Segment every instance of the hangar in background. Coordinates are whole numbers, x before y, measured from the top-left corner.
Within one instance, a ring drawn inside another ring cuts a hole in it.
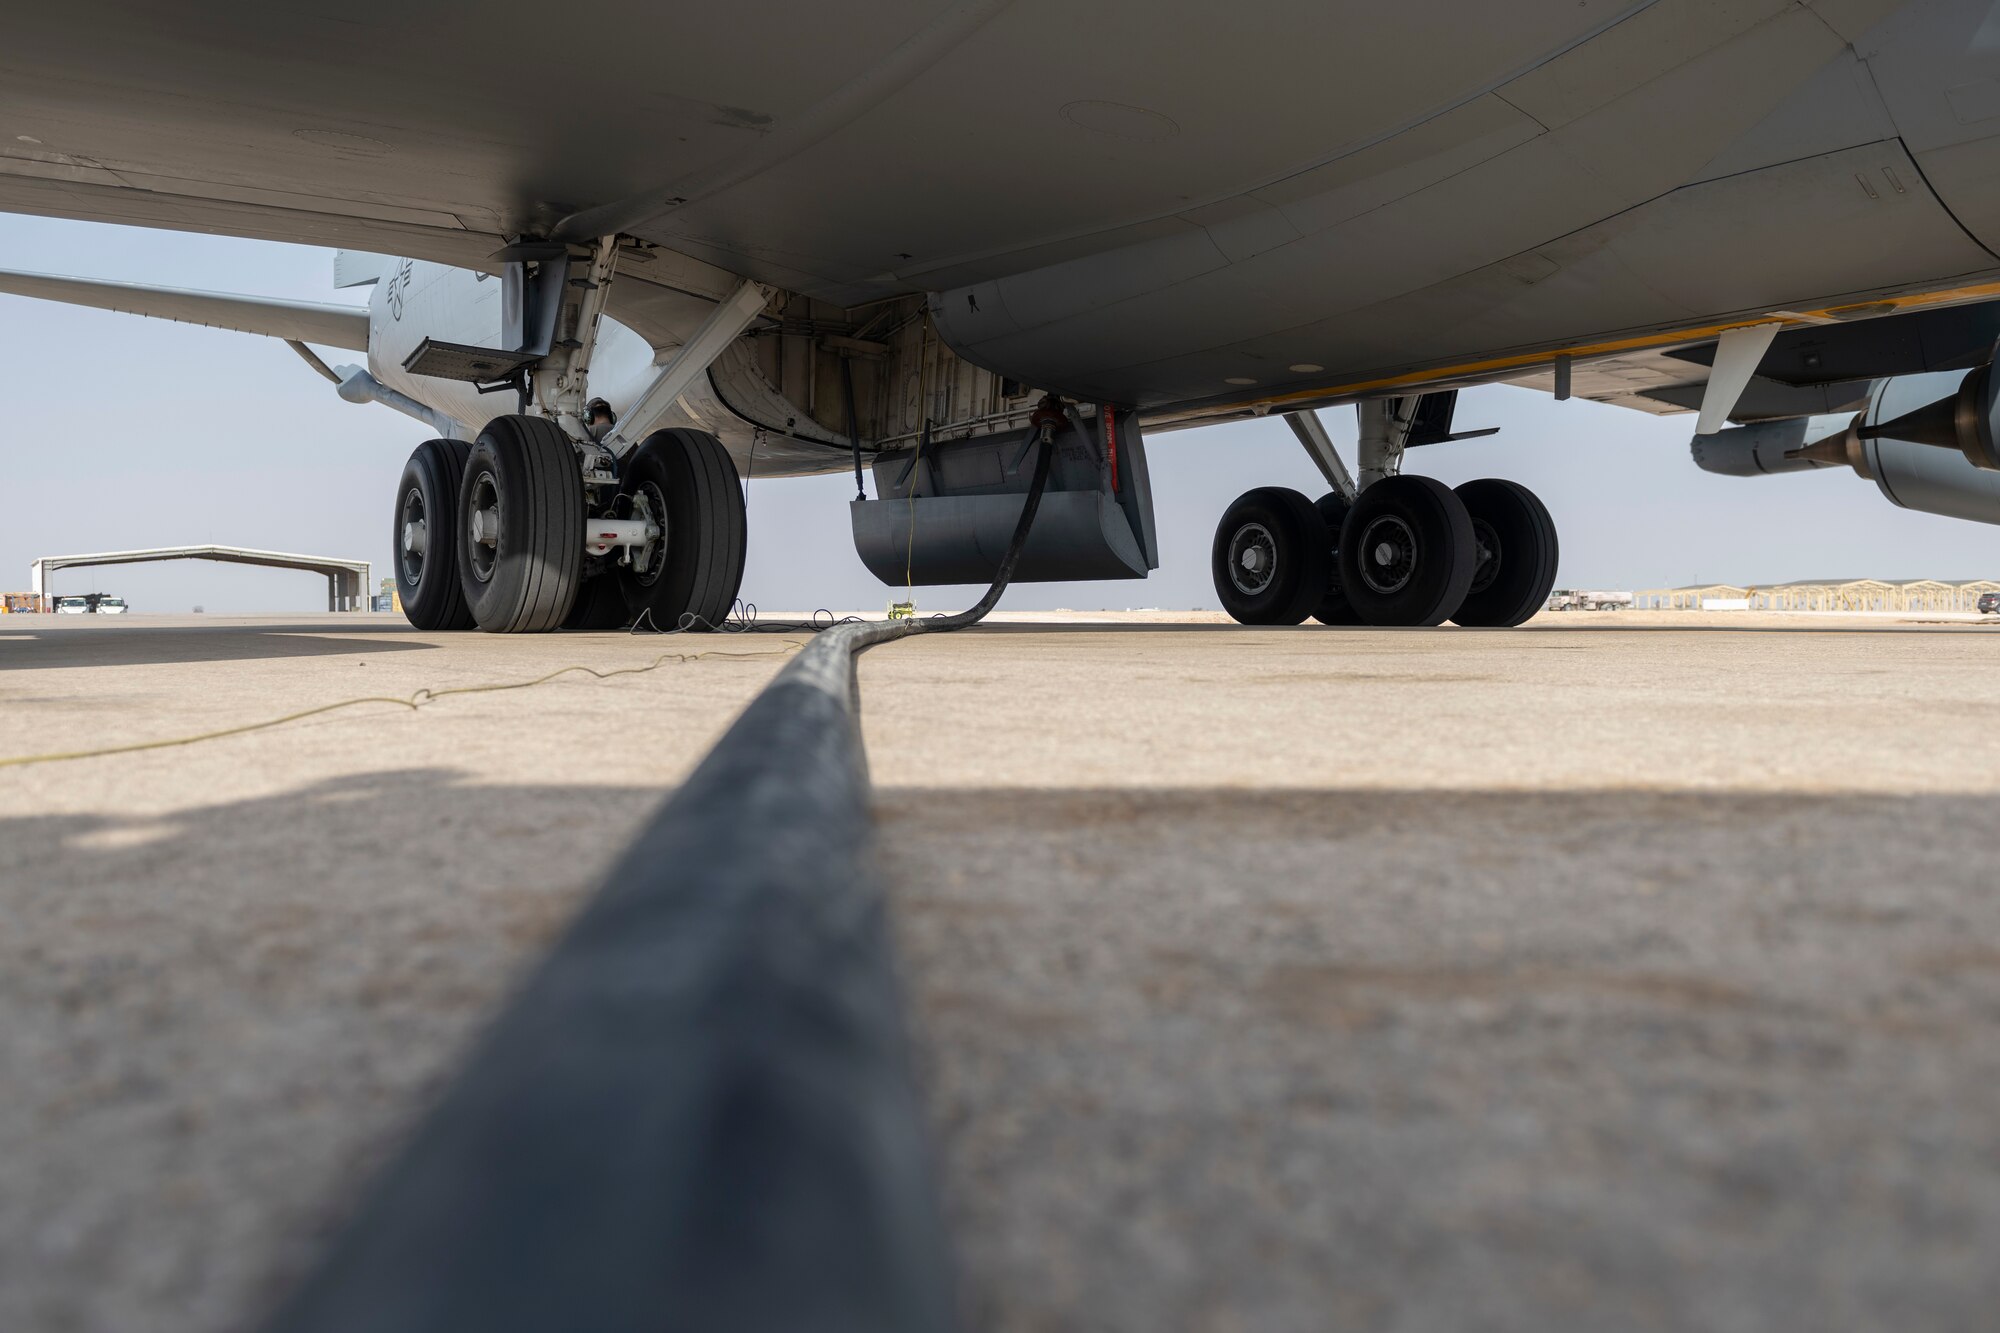
[[[31,590],[44,606],[49,605],[48,576],[62,569],[192,559],[293,569],[324,575],[328,581],[328,611],[359,611],[368,609],[366,593],[370,577],[370,564],[362,561],[210,545],[43,557],[31,564]]]
[[[1697,585],[1679,588],[1644,590],[1635,595],[1634,607],[1641,609],[1700,609],[1705,602],[1743,602],[1743,609],[1760,610],[1860,612],[1873,611],[1947,613],[1975,612],[1981,593],[2000,592],[2000,582],[1989,580],[1949,581],[1923,579],[1894,581],[1862,579],[1832,581],[1806,580],[1770,585]]]

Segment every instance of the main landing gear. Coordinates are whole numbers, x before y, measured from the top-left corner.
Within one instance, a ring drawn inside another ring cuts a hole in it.
[[[1335,492],[1314,503],[1295,490],[1270,487],[1249,491],[1230,506],[1218,526],[1211,555],[1215,584],[1223,609],[1242,624],[1295,625],[1310,616],[1328,625],[1435,626],[1449,620],[1468,627],[1518,626],[1543,607],[1555,580],[1559,546],[1554,525],[1541,501],[1524,486],[1497,478],[1469,482],[1453,491],[1431,478],[1398,475],[1378,481],[1349,504]]]
[[[636,622],[661,630],[716,628],[727,617],[741,583],[746,545],[745,513],[735,465],[714,435],[689,429],[657,430],[616,464],[602,447],[576,443],[548,417],[509,414],[492,420],[474,443],[435,439],[417,447],[403,473],[395,505],[396,581],[405,616],[420,630],[439,631],[471,628],[504,633],[623,628]]]
[[[460,482],[471,446],[460,440],[434,439],[417,446],[406,465],[399,485],[394,517],[395,574],[399,600],[409,622],[422,631],[468,630],[474,623],[457,574],[456,507]]]
[[[1241,624],[1297,624],[1310,616],[1328,625],[1435,626],[1447,620],[1473,627],[1513,627],[1543,608],[1556,577],[1559,549],[1555,526],[1543,503],[1528,488],[1502,479],[1480,479],[1451,490],[1432,478],[1396,474],[1412,423],[1424,423],[1416,410],[1399,421],[1395,405],[1363,405],[1361,483],[1357,489],[1317,422],[1294,422],[1294,428],[1335,489],[1314,503],[1297,491],[1269,486],[1248,492],[1227,508],[1218,526],[1212,549],[1212,574],[1222,607]]]

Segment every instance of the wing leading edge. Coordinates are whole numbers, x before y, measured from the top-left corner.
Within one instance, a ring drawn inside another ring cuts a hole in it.
[[[312,303],[5,270],[0,270],[0,293],[4,293],[364,352],[368,349],[369,317],[365,307]]]

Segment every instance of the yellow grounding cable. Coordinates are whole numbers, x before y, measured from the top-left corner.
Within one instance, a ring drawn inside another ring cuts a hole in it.
[[[259,721],[181,737],[124,744],[93,749],[0,758],[1,769],[178,747],[269,729],[330,712],[370,704],[393,705],[414,711],[428,703],[452,696],[510,691],[535,687],[575,671],[587,674],[598,680],[649,673],[671,662],[679,664],[710,658],[734,658],[751,659],[788,656],[804,647],[801,641],[787,640],[781,648],[757,652],[731,652],[663,653],[646,665],[603,670],[583,664],[572,664],[530,680],[437,689],[420,688],[408,697],[370,696],[347,699]]]

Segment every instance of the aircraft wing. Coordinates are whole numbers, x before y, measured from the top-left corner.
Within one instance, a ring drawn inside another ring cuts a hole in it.
[[[369,0],[334,7],[220,0],[189,6],[122,0],[12,6],[0,52],[0,210],[363,249],[482,269],[509,236],[626,234],[840,306],[910,291],[943,290],[1124,247],[1163,284],[1191,278],[1154,252],[1211,233],[1210,264],[1256,252],[1394,197],[1359,184],[1434,159],[1448,175],[1579,116],[1625,86],[1663,77],[1749,34],[1756,86],[1671,117],[1692,161],[1666,165],[1637,143],[1617,156],[1649,165],[1646,180],[1588,215],[1593,219],[1673,186],[1843,45],[1828,24],[1792,0],[1743,0],[1727,7],[1624,0],[1518,0],[1504,7],[1454,0],[1387,6],[1365,0],[1272,0],[1244,12],[1189,0],[1142,6],[1050,0],[770,0],[749,24],[722,8],[577,0],[558,15],[522,0],[416,7]],[[1544,76],[1533,116],[1489,91],[1574,52]],[[1853,30],[1892,11],[1900,0],[1844,0],[1839,25]],[[1327,64],[1357,43],[1422,58]],[[1280,215],[1290,202],[1331,191],[1302,223]],[[1565,217],[1533,228],[1535,242],[1576,225]],[[1540,182],[1515,186],[1533,198],[1563,190]]]
[[[367,250],[497,273],[503,247],[520,238],[633,238],[606,312],[665,347],[717,298],[663,271],[701,265],[846,310],[922,291],[942,340],[970,362],[1081,397],[1199,414],[1363,396],[1420,370],[1426,383],[1485,382],[1569,348],[1579,366],[1624,336],[1723,330],[1781,309],[1857,308],[1904,291],[1958,300],[2000,271],[2000,193],[1992,189],[1998,56],[1966,37],[1984,0],[1408,0],[1271,0],[1246,8],[1173,0],[1142,6],[1050,0],[766,0],[747,23],[729,7],[575,0],[558,14],[521,0],[442,5],[70,0],[12,7],[0,47],[0,210]],[[1684,391],[1704,370],[1630,366],[1631,383]]]
[[[365,352],[368,347],[369,318],[366,308],[281,300],[70,277],[0,270],[0,293],[4,293]]]

